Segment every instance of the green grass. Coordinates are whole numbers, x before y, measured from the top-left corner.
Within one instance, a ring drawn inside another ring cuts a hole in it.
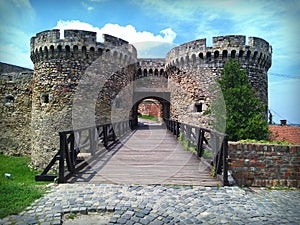
[[[188,142],[188,140],[181,134],[183,133],[180,133],[178,138],[178,142],[182,145],[184,150],[189,151],[190,151],[195,154],[197,154],[197,152],[196,145]],[[204,149],[202,157],[205,159],[212,159],[213,157],[213,153],[209,151],[206,149]]]
[[[244,142],[252,143],[256,143],[271,144],[286,145],[291,145],[292,143],[285,141],[274,141],[262,140],[246,139],[245,140],[241,140],[238,142],[241,142],[246,143]]]
[[[267,186],[267,190],[271,190],[269,191],[276,190],[289,190],[287,191],[294,190],[298,190],[299,192],[300,189],[295,188],[291,187],[279,186]]]
[[[158,118],[152,115],[141,115],[137,117],[139,118],[146,119],[156,121],[158,121]]]
[[[45,192],[45,188],[41,185],[47,184],[45,182],[41,183],[42,182],[36,183],[33,177],[40,172],[32,170],[28,167],[30,161],[30,157],[26,156],[25,157],[21,157],[5,156],[0,154],[0,218],[3,218],[9,215],[16,214],[22,211],[28,206],[36,199],[40,198]],[[6,178],[5,173],[11,174],[14,176],[11,178]]]

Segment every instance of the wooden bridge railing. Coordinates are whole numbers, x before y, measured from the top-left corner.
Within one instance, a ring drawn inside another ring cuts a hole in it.
[[[164,119],[167,129],[171,131],[175,136],[179,137],[180,133],[188,141],[188,145],[192,145],[195,146],[197,153],[197,157],[202,157],[205,150],[212,152],[213,156],[214,176],[221,175],[224,187],[225,186],[229,185],[228,178],[228,135],[215,131],[208,129],[190,125],[176,121],[171,120],[167,119]]]
[[[35,180],[38,181],[53,181],[57,178],[59,183],[63,183],[68,179],[77,171],[86,165],[78,156],[79,152],[84,151],[82,152],[90,153],[93,157],[99,150],[99,143],[103,145],[104,149],[108,149],[111,145],[115,144],[118,139],[119,138],[123,137],[127,134],[132,130],[136,128],[137,124],[137,120],[131,120],[127,121],[123,121],[114,123],[105,124],[73,130],[59,132],[60,142],[60,148],[59,150],[48,165],[40,175],[36,175]],[[51,169],[58,160],[58,174],[48,174]]]

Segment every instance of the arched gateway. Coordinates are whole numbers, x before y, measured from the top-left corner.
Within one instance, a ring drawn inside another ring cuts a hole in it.
[[[31,58],[34,64],[34,69],[32,91],[32,116],[31,120],[32,134],[32,163],[34,167],[45,168],[49,162],[49,158],[53,157],[59,148],[59,131],[115,121],[128,120],[137,120],[137,108],[141,101],[147,98],[157,99],[161,104],[163,109],[163,117],[190,124],[196,124],[207,127],[209,123],[209,117],[206,112],[212,100],[210,87],[214,81],[220,77],[222,69],[228,58],[236,58],[240,63],[242,68],[247,70],[251,83],[256,90],[262,101],[266,104],[268,99],[267,72],[271,65],[272,49],[268,42],[260,38],[250,37],[247,45],[245,36],[237,35],[214,37],[212,47],[206,47],[206,39],[195,40],[181,45],[172,49],[165,58],[157,59],[138,59],[135,47],[122,39],[108,35],[103,36],[105,42],[96,42],[96,32],[76,30],[65,30],[62,40],[59,30],[46,30],[31,38]]]

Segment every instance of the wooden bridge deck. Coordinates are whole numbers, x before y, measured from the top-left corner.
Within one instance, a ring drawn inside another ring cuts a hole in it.
[[[88,164],[89,165],[70,179],[69,182],[109,183],[122,184],[163,184],[186,185],[217,186],[222,186],[221,182],[210,175],[210,170],[205,163],[201,162],[195,155],[190,152],[184,150],[173,135],[163,127],[159,125],[145,124],[131,134],[127,139],[122,141],[109,151],[107,151]]]

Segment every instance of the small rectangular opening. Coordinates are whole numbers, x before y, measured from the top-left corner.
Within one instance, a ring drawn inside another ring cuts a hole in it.
[[[202,112],[202,103],[195,103],[196,112]]]
[[[50,101],[49,94],[47,93],[45,93],[41,95],[41,103],[49,103]]]

